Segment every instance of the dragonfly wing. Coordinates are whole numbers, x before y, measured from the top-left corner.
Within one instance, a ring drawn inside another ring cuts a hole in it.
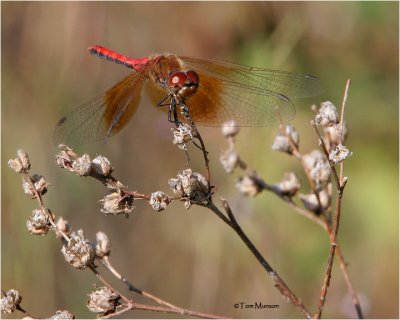
[[[188,69],[192,69],[198,72],[220,80],[224,82],[230,83],[247,88],[252,86],[252,88],[284,95],[291,98],[304,98],[319,95],[324,91],[319,79],[313,76],[301,74],[282,71],[251,67],[211,60],[206,60],[187,57],[180,57],[181,60]]]
[[[139,105],[142,86],[146,78],[142,73],[136,72],[130,75],[110,89],[101,97],[91,100],[79,106],[69,114],[60,119],[54,133],[54,142],[57,144],[61,143],[65,144],[78,145],[84,144],[92,141],[103,140],[114,135],[118,132],[126,125],[133,115]]]
[[[293,118],[295,114],[295,107],[288,97],[284,95],[250,87],[245,88],[236,84],[219,81],[214,78],[204,74],[199,74],[200,80],[200,84],[198,92],[192,97],[188,99],[186,103],[189,108],[191,117],[196,124],[210,126],[221,126],[225,121],[234,120],[238,126],[265,126],[287,122]]]
[[[263,90],[251,87],[245,88],[237,84],[220,80],[198,71],[200,82],[199,88],[196,94],[189,98],[186,102],[190,112],[190,116],[196,125],[213,126],[220,126],[225,122],[231,120],[235,120],[238,126],[264,126],[286,122],[293,118],[295,114],[295,108],[293,104],[286,96]],[[146,84],[146,92],[155,106],[167,96],[166,91],[157,84],[149,80]],[[178,118],[183,121],[183,117],[178,109]],[[169,110],[167,106],[161,108],[164,112]]]

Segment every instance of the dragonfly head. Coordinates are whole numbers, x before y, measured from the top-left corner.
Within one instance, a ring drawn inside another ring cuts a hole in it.
[[[177,71],[171,74],[168,79],[167,84],[170,89],[181,98],[184,100],[190,97],[196,93],[198,89],[200,80],[198,75],[194,70],[184,71]]]

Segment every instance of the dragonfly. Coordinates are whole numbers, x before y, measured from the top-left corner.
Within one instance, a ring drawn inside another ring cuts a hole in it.
[[[168,112],[168,119],[178,125],[189,116],[195,125],[206,126],[221,126],[228,122],[235,126],[265,126],[287,122],[295,116],[295,107],[291,99],[311,97],[324,92],[319,79],[310,75],[274,70],[171,54],[155,54],[141,58],[131,58],[98,45],[87,48],[91,54],[135,70],[100,96],[81,105],[58,121],[54,135],[55,142],[76,145],[109,138],[122,130],[134,115],[140,104],[142,95],[146,95],[154,105]],[[185,106],[185,112],[177,112],[177,106]]]

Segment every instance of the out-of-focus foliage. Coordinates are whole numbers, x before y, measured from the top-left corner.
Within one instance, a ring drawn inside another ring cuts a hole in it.
[[[103,92],[128,74],[128,70],[90,56],[86,50],[89,45],[100,44],[134,57],[140,57],[156,52],[167,52],[300,72],[316,75],[323,81],[326,91],[323,96],[296,102],[297,115],[293,123],[301,135],[301,149],[305,152],[318,147],[311,127],[309,105],[327,100],[340,105],[346,79],[352,79],[346,117],[349,130],[348,146],[355,154],[345,163],[345,173],[349,179],[344,199],[341,228],[339,237],[354,285],[358,289],[366,317],[398,318],[398,253],[398,37],[398,2],[214,2],[1,2],[2,136],[2,289],[16,288],[23,297],[23,307],[44,318],[59,309],[68,309],[80,318],[93,317],[84,305],[96,279],[90,272],[73,270],[63,260],[60,244],[52,235],[41,237],[29,235],[24,222],[37,204],[23,196],[19,177],[7,168],[7,161],[21,147],[31,156],[33,171],[44,175],[52,185],[45,197],[46,204],[56,215],[65,217],[75,229],[82,228],[92,240],[99,229],[106,232],[112,242],[112,258],[120,271],[139,287],[182,307],[234,317],[261,318],[299,317],[294,307],[284,302],[268,277],[238,238],[211,213],[199,208],[193,208],[186,212],[180,204],[171,204],[165,212],[157,213],[144,203],[139,203],[130,219],[102,215],[98,201],[107,191],[96,182],[67,174],[55,166],[52,133],[59,118],[75,106]],[[218,162],[219,152],[225,146],[219,128],[200,128],[211,155],[211,165],[217,194],[229,200],[240,222],[258,247],[310,310],[316,307],[328,255],[329,241],[322,229],[294,213],[271,194],[264,193],[253,199],[242,198],[234,187],[235,175],[226,175]],[[170,127],[165,114],[149,106],[140,109],[125,130],[102,145],[88,145],[77,150],[108,156],[116,168],[115,175],[132,189],[148,193],[158,190],[169,191],[167,181],[185,166],[185,155],[171,144]],[[244,128],[238,136],[238,146],[242,156],[269,182],[277,182],[286,170],[300,171],[299,164],[292,158],[272,151],[270,147],[277,128]],[[340,270],[335,266],[324,317],[355,317]],[[279,310],[234,309],[234,302],[280,304]],[[191,148],[192,168],[202,170],[201,156],[196,148]],[[129,317],[163,317],[167,315],[132,312]]]

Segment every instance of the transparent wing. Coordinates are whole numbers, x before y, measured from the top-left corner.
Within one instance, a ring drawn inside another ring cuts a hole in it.
[[[251,67],[211,60],[206,60],[187,57],[179,57],[188,69],[192,69],[213,78],[217,79],[226,85],[238,87],[258,89],[266,93],[272,93],[284,95],[290,98],[304,98],[319,95],[324,91],[319,79],[313,76],[301,74],[282,71]]]
[[[291,98],[309,97],[322,93],[323,89],[319,80],[312,76],[281,71],[250,67],[210,60],[205,60],[187,57],[179,57],[185,70],[194,70],[199,74],[200,82],[198,92],[186,102],[190,110],[190,115],[196,124],[210,126],[219,126],[228,120],[235,120],[238,126],[263,126],[286,122],[292,119],[295,114],[295,108]]]
[[[234,120],[238,126],[265,126],[287,122],[293,118],[295,114],[295,107],[288,97],[275,93],[250,87],[245,87],[223,84],[213,78],[200,73],[200,86],[198,92],[186,102],[189,108],[191,117],[196,124],[210,126],[221,126],[225,121]]]
[[[102,140],[112,136],[118,132],[126,125],[133,115],[139,105],[142,86],[146,77],[141,73],[136,72],[131,74],[106,92],[103,96],[93,99],[78,107],[70,113],[60,119],[56,127],[54,134],[54,141],[57,145],[61,143],[74,146],[83,144],[93,141]]]

